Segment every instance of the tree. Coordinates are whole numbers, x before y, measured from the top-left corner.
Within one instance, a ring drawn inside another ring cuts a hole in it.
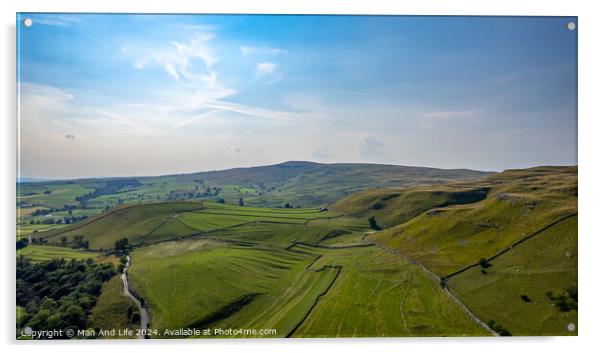
[[[375,230],[382,230],[382,228],[378,225],[374,216],[373,216],[368,219],[370,227]]]
[[[115,249],[117,252],[126,253],[128,252],[130,247],[128,238],[124,238],[126,237],[120,239],[115,242]]]
[[[67,326],[73,326],[77,328],[84,328],[86,323],[85,313],[79,305],[75,305],[75,304],[68,307],[64,314],[62,318]]]
[[[490,263],[489,264],[485,258],[481,258],[479,261],[479,265],[484,269],[486,269],[492,266]]]
[[[19,250],[27,246],[28,244],[28,242],[26,238],[23,238],[16,241],[16,249]]]

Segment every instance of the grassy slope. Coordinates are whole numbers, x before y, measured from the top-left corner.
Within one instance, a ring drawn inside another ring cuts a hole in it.
[[[374,216],[380,226],[387,227],[405,222],[432,208],[453,204],[473,203],[486,197],[488,189],[484,187],[466,186],[459,184],[442,186],[393,188],[370,190],[353,194],[333,204],[330,208],[352,217],[366,218]]]
[[[60,230],[43,233],[36,235],[42,237],[49,241],[58,243],[62,237],[66,237],[70,243],[75,236],[82,236],[90,242],[90,249],[109,249],[113,247],[116,240],[126,236],[133,245],[146,239],[149,234],[176,213],[198,209],[203,205],[198,202],[173,202],[171,203],[158,203],[121,207],[87,221],[78,223]]]
[[[110,280],[103,284],[102,291],[91,314],[91,327],[98,328],[105,330],[118,329],[137,329],[140,323],[133,323],[127,315],[128,310],[139,313],[138,309],[131,299],[127,297],[123,294],[123,290],[120,275],[116,275]],[[108,338],[129,338],[116,336],[114,337],[108,336]]]
[[[426,336],[487,335],[486,331],[468,318],[444,293],[438,284],[424,274],[418,267],[409,264],[400,258],[385,252],[375,247],[330,250],[320,249],[311,249],[301,246],[296,248],[300,250],[319,252],[323,256],[311,267],[320,267],[326,265],[342,266],[341,274],[328,293],[319,300],[314,310],[295,332],[293,337],[363,337],[392,336]]]
[[[228,318],[228,327],[244,327],[251,324],[255,327],[272,327],[284,334],[294,326],[311,304],[311,298],[316,296],[322,287],[329,284],[333,277],[330,272],[303,271],[312,262],[312,257],[276,249],[241,248],[211,241],[199,240],[185,240],[187,241],[163,243],[133,251],[133,260],[130,275],[133,290],[143,296],[148,303],[154,328],[205,327],[216,323],[204,321],[221,308],[227,307],[242,297],[257,295],[253,301],[244,309],[246,314]]]
[[[475,263],[481,258],[488,258],[526,236],[564,216],[577,212],[576,179],[576,168],[562,168],[541,167],[520,171],[509,171],[490,178],[483,184],[491,188],[485,200],[465,205],[455,205],[432,209],[408,221],[372,235],[371,239],[392,248],[397,249],[408,256],[421,262],[440,276],[444,276],[464,267]]]
[[[486,270],[487,274],[482,274],[480,268],[474,268],[450,279],[449,287],[471,310],[485,321],[494,320],[505,327],[514,335],[562,335],[577,334],[566,329],[569,323],[577,324],[577,311],[560,312],[544,293],[551,290],[555,295],[562,294],[569,286],[577,286],[577,218],[573,217],[558,224],[530,239],[490,262],[492,266]],[[521,299],[520,295],[525,295],[532,300],[528,303]]]
[[[307,221],[312,219],[338,217],[338,213],[330,211],[321,212],[317,209],[266,209],[250,207],[243,207],[207,202],[180,201],[182,202],[148,203],[119,207],[106,213],[89,220],[60,229],[44,233],[37,233],[35,237],[41,237],[54,244],[60,243],[61,238],[66,237],[70,245],[75,236],[82,236],[89,241],[91,249],[109,249],[113,247],[116,240],[127,236],[131,244],[151,243],[220,229],[248,223],[277,223],[302,225]]]

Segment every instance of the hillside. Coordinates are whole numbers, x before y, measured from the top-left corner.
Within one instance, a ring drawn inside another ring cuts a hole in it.
[[[409,256],[420,261],[440,276],[445,276],[476,262],[481,258],[487,258],[493,255],[532,233],[563,217],[577,212],[577,169],[569,167],[539,167],[520,171],[511,170],[490,177],[476,184],[466,184],[461,187],[475,186],[482,190],[489,189],[487,196],[481,200],[474,198],[471,203],[465,203],[450,199],[445,203],[437,205],[406,222],[393,226],[373,235],[371,239],[388,247],[400,250]],[[439,191],[432,191],[429,200],[435,200]],[[374,216],[378,223],[380,217]]]
[[[352,195],[333,204],[331,209],[363,221],[374,229],[365,239],[422,265],[435,276],[475,314],[497,331],[517,335],[574,335],[577,315],[577,167],[537,167],[523,170],[509,170],[486,178],[479,182],[455,183],[430,187],[407,187],[365,191]]]

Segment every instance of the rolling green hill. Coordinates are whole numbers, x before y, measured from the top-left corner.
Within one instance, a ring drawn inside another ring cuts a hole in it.
[[[122,238],[127,238],[130,244],[134,246],[168,240],[176,240],[182,237],[207,234],[219,230],[223,230],[246,224],[295,224],[302,225],[311,220],[338,217],[339,213],[317,209],[287,209],[283,208],[275,209],[227,205],[204,201],[178,201],[172,202],[135,204],[117,207],[94,218],[59,229],[36,233],[33,237],[34,241],[41,241],[48,244],[68,246],[75,246],[87,242],[89,249],[100,250],[112,249],[116,241]]]
[[[366,239],[423,265],[437,276],[462,303],[482,320],[498,331],[515,335],[575,335],[577,330],[568,330],[568,325],[577,323],[577,167],[537,167],[523,170],[509,170],[486,178],[479,182],[457,183],[431,187],[411,187],[364,191],[338,201],[331,208],[369,224],[375,228]]]
[[[462,169],[449,170],[429,168],[371,164],[324,164],[308,162],[286,162],[274,165],[165,176],[67,180],[36,182],[22,182],[17,184],[17,212],[18,224],[22,226],[36,224],[69,224],[74,216],[92,216],[100,213],[107,208],[125,204],[146,202],[196,200],[214,200],[223,199],[226,203],[238,205],[241,200],[244,204],[266,207],[314,207],[330,203],[358,190],[415,184],[431,184],[459,180],[478,180],[489,173]]]
[[[377,173],[365,176],[347,174],[362,172],[358,166],[345,171],[348,165],[327,165],[337,171],[331,175],[313,165],[291,163],[282,176],[272,175],[264,182],[276,183],[279,177],[288,180],[277,193],[315,196],[327,189],[330,196],[353,191],[351,184],[362,178],[377,178],[381,184],[371,189],[358,191],[324,207],[256,207],[247,202],[272,187],[243,184],[264,172],[263,167],[214,173],[231,184],[229,191],[250,194],[241,202],[214,202],[207,199],[133,202],[110,208],[77,223],[34,233],[32,239],[46,246],[30,245],[23,250],[45,249],[74,256],[93,253],[70,249],[84,243],[92,250],[112,249],[116,240],[126,237],[131,245],[130,288],[148,304],[151,328],[163,330],[183,327],[206,328],[267,328],[277,330],[266,336],[247,332],[236,337],[331,337],[491,335],[485,323],[500,334],[527,335],[574,335],[571,324],[577,325],[577,167],[539,167],[522,170],[511,170],[477,179],[435,179],[435,173],[423,180],[416,175],[414,181]],[[120,313],[132,306],[120,296],[118,280],[105,283],[92,319],[104,328],[112,323],[133,327],[129,316]],[[115,182],[110,188],[143,186],[148,181],[141,179],[134,183]],[[201,180],[189,175],[160,178],[193,178],[194,183],[208,185],[212,177]],[[100,193],[86,196],[86,203],[113,195]],[[156,179],[174,186],[177,180]]]
[[[354,224],[338,217],[305,224],[250,224],[214,232],[210,236],[161,243],[137,249],[132,252],[131,283],[133,290],[146,300],[151,314],[151,327],[159,329],[183,327],[212,328],[264,328],[277,329],[276,333],[268,335],[241,334],[235,337],[315,337],[336,336],[345,337],[437,335],[487,335],[486,331],[473,322],[447,297],[442,289],[415,266],[376,247],[361,242],[362,232],[354,233],[356,243],[324,243],[330,231]]]
[[[481,187],[490,188],[485,199],[467,204],[456,203],[432,208],[403,223],[393,226],[369,237],[374,241],[400,251],[410,257],[419,261],[441,276],[445,276],[477,262],[482,258],[488,258],[553,222],[577,212],[577,169],[570,167],[539,167],[520,171],[516,170],[503,172],[477,184]]]

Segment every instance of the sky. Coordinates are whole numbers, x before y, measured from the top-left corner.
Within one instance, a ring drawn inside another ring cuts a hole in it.
[[[577,117],[576,113],[577,33],[566,26],[576,18],[488,17],[184,15],[47,14],[17,14],[17,82],[19,105],[19,156],[21,177],[56,178],[161,175],[273,164],[291,160],[306,160],[325,163],[346,162],[374,163],[497,171],[541,165],[573,165],[577,163]],[[33,20],[30,27],[22,25],[25,18]]]

